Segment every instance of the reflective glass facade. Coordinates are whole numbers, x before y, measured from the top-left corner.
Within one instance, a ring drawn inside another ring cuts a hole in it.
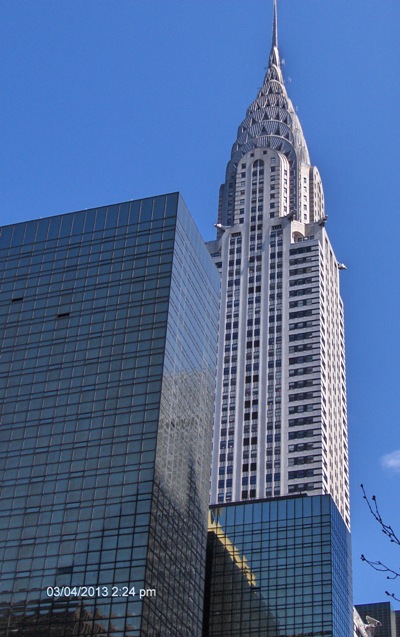
[[[376,637],[396,637],[400,634],[396,626],[396,611],[393,610],[390,602],[380,602],[375,603],[356,605],[355,607],[364,623],[364,624],[368,624],[367,617],[368,616],[379,621],[382,624],[375,630]]]
[[[212,507],[208,540],[204,637],[246,637],[254,635],[266,637],[351,637],[353,628],[352,605],[350,535],[330,495],[309,497],[304,496],[226,505]]]
[[[201,630],[209,477],[209,462],[213,407],[219,286],[219,276],[178,193],[29,222],[0,229],[0,319],[2,323],[0,461],[1,488],[0,529],[0,634],[4,637],[99,635],[117,637],[201,635]]]

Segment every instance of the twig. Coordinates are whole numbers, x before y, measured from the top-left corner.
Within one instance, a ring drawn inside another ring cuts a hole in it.
[[[371,502],[366,494],[363,484],[360,485],[363,492],[363,497],[366,501],[371,514],[381,527],[382,532],[389,538],[390,542],[394,543],[400,546],[400,539],[390,525],[385,524],[380,513],[376,497],[377,496],[371,495]],[[387,573],[387,579],[394,580],[400,577],[400,571],[392,569],[385,564],[379,561],[372,561],[368,559],[363,555],[361,555],[361,560],[364,561],[377,571]],[[399,602],[400,600],[394,593],[385,592],[386,595]]]
[[[361,483],[361,488],[363,492],[363,497],[366,501],[369,509],[371,513],[375,519],[379,524],[383,533],[388,537],[390,541],[399,545],[400,547],[400,539],[390,525],[385,524],[380,513],[376,497],[374,494],[370,497],[373,503],[373,506],[367,496],[363,485]]]

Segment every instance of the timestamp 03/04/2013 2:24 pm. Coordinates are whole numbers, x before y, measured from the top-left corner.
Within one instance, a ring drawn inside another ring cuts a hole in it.
[[[46,589],[46,593],[47,597],[54,598],[67,597],[90,598],[99,597],[103,598],[112,597],[138,597],[142,599],[145,597],[156,597],[156,589],[150,588],[137,588],[134,586],[48,586]]]

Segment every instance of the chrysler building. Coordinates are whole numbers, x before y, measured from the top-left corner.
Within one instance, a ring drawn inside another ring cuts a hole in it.
[[[318,169],[312,165],[303,132],[283,79],[278,45],[277,6],[274,0],[272,42],[267,71],[262,85],[239,127],[220,191],[216,241],[210,242],[208,247],[221,274],[221,304],[211,498],[212,504],[300,494],[331,495],[345,522],[349,526],[349,487],[343,306],[339,289],[340,270],[346,269],[336,258],[327,234],[323,188]]]

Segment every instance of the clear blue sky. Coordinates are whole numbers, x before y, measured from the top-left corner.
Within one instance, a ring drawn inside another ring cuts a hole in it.
[[[218,191],[238,125],[262,81],[270,47],[272,0],[0,0],[1,71],[0,225],[177,190],[181,192],[206,240],[214,237]],[[400,0],[279,0],[279,38],[288,90],[302,123],[313,163],[319,167],[323,179],[329,219],[327,228],[339,259],[349,267],[341,276],[345,304],[351,472],[355,602],[381,601],[390,584],[358,560],[360,552],[400,567],[400,549],[389,545],[366,511],[358,485],[362,482],[379,497],[383,513],[400,533],[400,459],[394,456],[393,468],[384,468],[381,458],[400,449],[399,397],[400,393],[399,273],[400,266],[397,218],[399,210]],[[400,595],[400,583],[391,587]]]

